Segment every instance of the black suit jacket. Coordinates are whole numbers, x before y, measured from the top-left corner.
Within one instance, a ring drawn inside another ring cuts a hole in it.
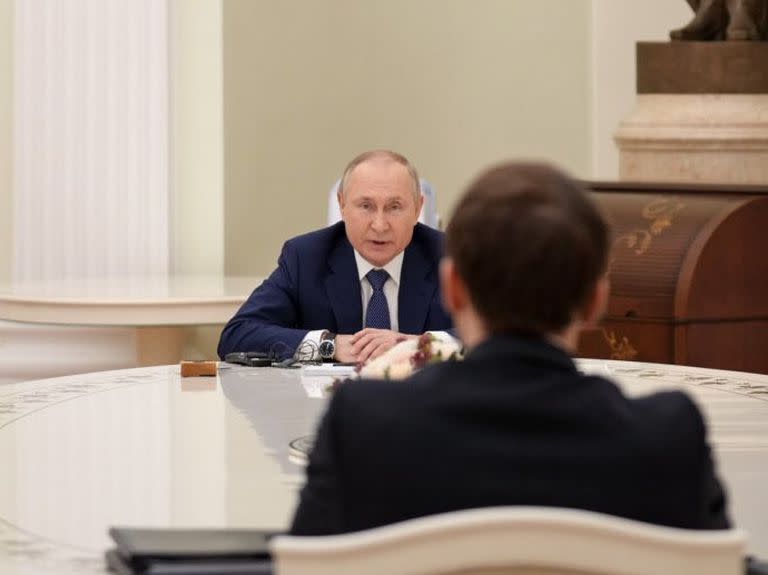
[[[309,330],[326,329],[335,333],[352,334],[362,329],[362,307],[360,285],[353,248],[347,238],[343,221],[332,226],[294,238],[285,243],[278,261],[278,268],[258,287],[224,328],[219,342],[218,351],[220,358],[233,351],[272,351],[283,357],[291,356]],[[442,307],[438,285],[438,264],[442,254],[443,233],[417,223],[411,241],[404,251],[398,299],[398,326],[401,333],[418,334],[432,330],[449,330],[453,322]]]
[[[635,399],[626,398],[613,383],[600,377],[582,375],[564,352],[540,340],[509,338],[487,341],[469,354],[463,362],[432,365],[404,382],[359,381],[342,385],[335,393],[321,422],[291,532],[295,534],[331,534],[359,530],[422,516],[461,509],[503,505],[535,505],[580,508],[668,526],[699,529],[727,528],[724,492],[716,478],[700,411],[686,395],[675,390]]]

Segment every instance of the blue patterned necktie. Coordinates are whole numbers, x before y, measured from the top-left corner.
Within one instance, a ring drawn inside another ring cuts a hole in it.
[[[380,270],[374,269],[365,274],[373,289],[373,292],[367,307],[365,327],[384,329],[390,329],[391,325],[387,300],[383,291],[383,287],[390,275],[384,270]]]

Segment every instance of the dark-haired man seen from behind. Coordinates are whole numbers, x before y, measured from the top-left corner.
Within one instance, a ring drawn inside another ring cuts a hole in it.
[[[580,373],[571,357],[581,329],[597,320],[606,306],[609,288],[606,272],[609,244],[606,224],[583,188],[567,176],[547,165],[510,163],[488,170],[473,183],[458,204],[446,234],[446,257],[440,268],[443,299],[468,350],[464,361],[431,365],[402,382],[354,381],[337,388],[322,419],[291,530],[292,534],[331,534],[360,530],[422,516],[462,509],[504,505],[535,505],[580,508],[667,526],[696,529],[728,528],[725,495],[716,475],[701,412],[684,393],[672,391],[628,399],[609,379]]]
[[[225,327],[221,335],[218,352],[222,359],[230,352],[258,351],[272,353],[282,358],[296,355],[300,359],[331,359],[343,362],[357,362],[378,356],[406,337],[415,337],[427,331],[442,332],[452,327],[451,319],[442,307],[438,285],[438,266],[442,251],[443,233],[418,223],[423,201],[417,172],[405,157],[392,151],[376,150],[361,154],[350,162],[344,171],[338,191],[338,199],[343,221],[329,227],[294,238],[285,243],[275,271],[259,286]],[[438,337],[452,337],[446,333],[439,333]]]

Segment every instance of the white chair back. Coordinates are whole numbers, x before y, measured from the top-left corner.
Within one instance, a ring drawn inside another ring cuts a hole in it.
[[[317,537],[278,536],[271,543],[276,575],[480,575],[501,574],[556,575],[735,575],[743,573],[746,536],[741,530],[697,531],[658,526],[583,510],[524,506],[487,508],[453,512],[406,521],[392,525],[344,535]]]

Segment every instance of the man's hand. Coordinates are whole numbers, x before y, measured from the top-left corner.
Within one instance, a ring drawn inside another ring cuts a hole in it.
[[[354,363],[358,361],[355,353],[353,353],[351,340],[355,336],[351,335],[337,335],[335,339],[335,346],[336,346],[334,358],[337,361],[343,363]]]
[[[385,329],[365,328],[351,336],[351,350],[357,361],[361,363],[369,359],[376,358],[390,349],[396,344],[407,339],[419,337],[415,335],[408,335]]]

